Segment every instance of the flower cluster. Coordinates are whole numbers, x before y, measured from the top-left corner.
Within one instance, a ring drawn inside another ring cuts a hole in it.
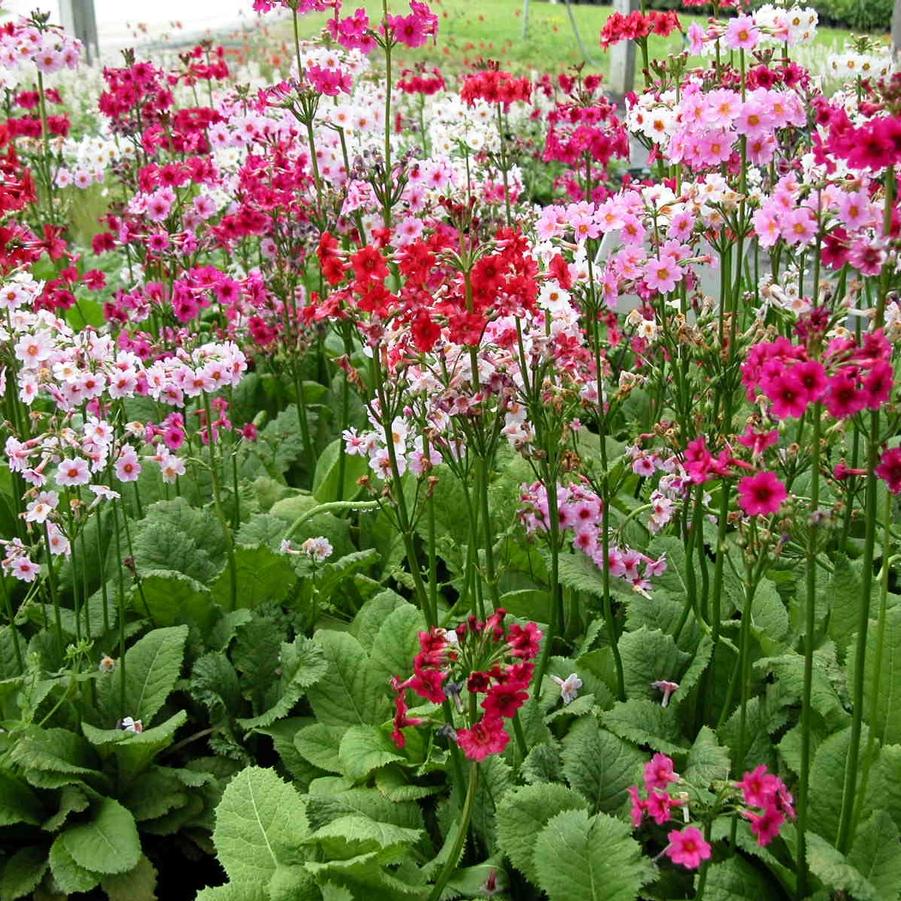
[[[405,739],[402,729],[420,724],[423,719],[408,716],[406,693],[408,689],[428,701],[439,705],[450,698],[468,726],[454,730],[456,741],[469,759],[479,761],[504,750],[510,740],[503,721],[512,718],[528,698],[528,690],[534,671],[533,659],[538,655],[542,634],[535,623],[505,625],[506,612],[500,607],[483,622],[472,616],[455,628],[448,630],[434,628],[420,634],[420,652],[414,660],[414,674],[404,681],[397,677],[392,680],[396,709],[393,737],[398,747],[404,747]]]

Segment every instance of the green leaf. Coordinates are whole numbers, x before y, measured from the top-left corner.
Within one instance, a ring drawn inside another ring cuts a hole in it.
[[[78,866],[93,873],[114,874],[127,872],[137,865],[141,852],[140,842],[134,820],[130,812],[115,800],[103,797],[91,806],[92,818],[89,822],[71,826],[61,833],[59,839],[68,854]]]
[[[403,827],[390,823],[378,821],[366,816],[352,814],[337,818],[320,828],[307,839],[307,843],[315,843],[322,847],[328,857],[346,859],[372,851],[389,852],[387,856],[391,857],[417,843],[422,835],[422,830]],[[387,859],[382,855],[381,860]]]
[[[138,572],[166,570],[175,570],[201,583],[207,583],[218,570],[218,561],[211,559],[209,553],[197,544],[195,540],[172,522],[160,518],[154,519],[149,516],[142,521],[133,541],[133,551]]]
[[[849,862],[845,856],[819,835],[812,833],[807,836],[807,858],[810,871],[830,889],[849,893],[857,901],[881,901],[882,896],[878,895],[875,887]]]
[[[28,729],[22,734],[13,747],[11,754],[12,761],[22,767],[30,783],[44,786],[45,782],[37,777],[41,774],[56,775],[72,777],[57,783],[55,787],[94,777],[102,779],[102,775],[98,772],[100,764],[98,757],[87,741],[79,735],[62,728],[44,729],[35,726]]]
[[[70,814],[83,812],[89,805],[88,797],[82,788],[75,784],[63,786],[60,791],[58,810],[41,825],[44,830],[50,832],[56,832],[66,821]]]
[[[78,865],[65,847],[63,840],[63,836],[59,836],[51,845],[49,857],[49,863],[53,879],[60,891],[66,895],[89,891],[98,885],[102,877]]]
[[[216,612],[209,589],[198,581],[174,570],[142,572],[140,591],[136,588],[132,590],[131,605],[135,610],[148,614],[156,626],[170,626],[183,623],[196,626],[204,631],[209,627]]]
[[[642,854],[640,845],[631,837],[628,825],[603,813],[590,817],[584,810],[569,810],[555,815],[540,833],[535,844],[534,859],[538,885],[547,892],[550,901],[634,901],[643,885],[653,878],[655,868]]]
[[[368,473],[368,462],[365,457],[345,454],[344,460],[345,470],[343,476],[343,481],[339,482],[340,468],[340,449],[343,442],[343,438],[338,438],[323,449],[317,461],[312,483],[312,494],[320,504],[340,499],[353,500],[361,490],[357,480]]]
[[[309,832],[303,801],[296,791],[271,770],[250,766],[237,774],[227,786],[216,812],[216,822],[213,839],[219,861],[232,882],[267,885],[280,863],[291,863],[297,847]]]
[[[901,745],[885,745],[880,750],[871,770],[871,776],[869,782],[866,807],[870,809],[884,809],[892,818],[896,826],[901,830]]]
[[[204,888],[196,896],[195,901],[271,901],[267,885],[254,882],[247,881],[245,882],[231,882],[220,886]]]
[[[601,572],[588,557],[583,554],[579,553],[571,555],[561,555],[558,562],[559,572],[559,582],[566,587],[576,591],[581,591],[597,597],[603,597],[603,578]]]
[[[683,776],[687,782],[697,787],[706,788],[714,781],[727,779],[730,771],[730,758],[727,750],[719,745],[715,734],[711,728],[703,725],[687,755],[687,763]]]
[[[659,698],[659,693],[652,688],[652,683],[659,680],[679,681],[680,674],[689,658],[688,654],[679,650],[671,636],[656,630],[650,630],[643,627],[633,632],[626,632],[619,638],[619,648],[622,659],[627,696],[631,698]]]
[[[779,644],[785,639],[789,630],[790,624],[788,611],[775,585],[771,580],[764,578],[758,584],[754,594],[752,612],[752,622],[773,644]],[[767,649],[768,654],[774,652]]]
[[[538,876],[532,859],[538,835],[552,817],[564,811],[585,810],[587,806],[582,796],[560,784],[535,784],[514,789],[507,793],[497,809],[497,821],[498,843],[512,864],[532,882],[537,884]]]
[[[43,818],[43,807],[38,797],[27,784],[11,772],[7,770],[0,770],[0,827],[20,823],[36,825],[40,824]]]
[[[142,720],[147,726],[160,709],[175,686],[180,674],[184,653],[184,647],[188,634],[188,626],[181,625],[152,630],[126,651],[125,700],[120,716],[128,715]],[[118,679],[115,685],[108,683],[110,692],[117,695],[119,690]]]
[[[307,689],[318,682],[327,672],[327,663],[321,647],[311,640],[299,635],[292,644],[281,644],[280,666],[281,674],[274,691],[277,700],[266,712],[256,717],[236,720],[246,730],[265,727],[288,715]]]
[[[156,886],[157,876],[156,869],[146,857],[142,856],[136,866],[126,873],[109,876],[103,879],[101,886],[106,893],[109,901],[156,901]]]
[[[146,770],[155,755],[172,743],[175,733],[187,720],[187,711],[181,710],[161,724],[138,733],[134,733],[123,730],[99,730],[86,723],[82,723],[82,728],[89,741],[100,750],[101,756],[116,756],[120,778],[126,782],[132,780]]]
[[[401,607],[409,606],[407,601],[400,595],[390,589],[385,589],[375,595],[364,604],[357,613],[351,625],[350,633],[357,638],[367,652],[371,651],[381,626],[387,617],[395,610]]]
[[[627,788],[640,781],[643,766],[646,759],[644,754],[624,740],[601,728],[593,717],[586,717],[577,722],[563,740],[563,770],[569,784],[589,801],[592,811],[614,812],[621,808],[627,796]]]
[[[710,901],[760,901],[764,899],[782,897],[782,893],[774,882],[757,867],[737,854],[720,863],[710,863],[707,876],[704,897]]]
[[[660,704],[646,699],[632,699],[616,703],[612,709],[601,714],[602,724],[612,733],[637,744],[647,745],[657,751],[668,754],[676,754],[685,750],[680,733],[679,727],[671,708],[662,708]]]
[[[876,890],[876,897],[882,899],[897,898],[901,888],[901,842],[899,842],[899,829],[885,810],[876,810],[869,819],[858,827],[852,848],[847,858],[855,868]]]
[[[363,781],[373,771],[394,762],[405,760],[391,739],[382,728],[372,725],[355,725],[346,730],[341,740],[338,754],[338,758],[342,773],[355,782]]]
[[[387,717],[388,704],[385,695],[385,684],[372,669],[367,655],[359,641],[347,632],[320,630],[315,634],[315,639],[323,649],[328,665],[326,674],[307,694],[317,719],[324,725],[378,724]]]
[[[847,728],[826,738],[819,746],[813,760],[810,775],[810,794],[809,815],[810,829],[832,842],[837,836],[841,809],[845,769],[850,739],[851,729]],[[862,741],[865,747],[866,741],[866,730],[864,730]]]
[[[341,773],[342,769],[338,761],[338,755],[342,737],[346,728],[345,726],[330,726],[320,723],[314,723],[299,730],[296,734],[294,740],[295,747],[303,758],[315,766],[328,772]]]
[[[404,678],[412,672],[413,657],[419,652],[418,634],[426,628],[422,613],[411,604],[406,604],[390,613],[381,625],[370,653],[370,666],[372,671],[382,684],[386,686],[392,675]]]
[[[253,609],[266,601],[276,603],[284,600],[293,589],[297,581],[292,559],[262,544],[257,546],[237,545],[234,550],[236,577],[236,607]],[[231,576],[228,564],[219,573],[211,588],[213,598],[227,609],[231,607]]]
[[[874,710],[873,722],[867,723],[883,743],[896,744],[901,742],[901,605],[887,609],[884,626],[884,643],[878,677],[878,696],[876,696],[877,671],[876,666],[880,624],[871,623],[867,633],[867,647],[864,676],[864,709],[869,717]],[[856,654],[848,653],[848,682],[853,685],[856,665]]]
[[[12,901],[30,894],[40,882],[49,865],[46,848],[30,846],[19,850],[6,860],[0,880],[0,901]]]

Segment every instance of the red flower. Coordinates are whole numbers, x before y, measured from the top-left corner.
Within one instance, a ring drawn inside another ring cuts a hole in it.
[[[493,717],[487,714],[482,719],[470,728],[458,730],[457,738],[459,745],[468,759],[480,761],[493,754],[499,754],[505,749],[509,741],[509,736],[503,727],[502,722],[498,717]]]
[[[787,495],[786,487],[772,472],[764,471],[752,476],[748,476],[740,480],[738,487],[739,497],[739,504],[745,513],[752,516],[765,515],[777,512]]]
[[[516,712],[528,699],[528,692],[524,690],[516,683],[506,683],[491,687],[481,705],[484,709],[486,717],[512,718]]]

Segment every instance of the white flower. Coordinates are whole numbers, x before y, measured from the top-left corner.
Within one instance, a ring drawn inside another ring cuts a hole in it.
[[[571,673],[565,680],[555,675],[551,675],[551,679],[559,686],[562,700],[565,706],[577,698],[583,683],[576,673]]]

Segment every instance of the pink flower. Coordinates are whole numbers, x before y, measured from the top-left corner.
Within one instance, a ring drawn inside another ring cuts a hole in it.
[[[675,863],[679,864],[689,869],[697,869],[703,861],[711,858],[711,847],[705,840],[700,830],[695,827],[687,827],[682,830],[671,830],[668,835],[669,843],[664,853]]]
[[[679,777],[674,771],[672,758],[660,753],[655,753],[644,769],[644,777],[645,787],[648,792],[656,788],[665,789],[670,782],[678,781]]]
[[[745,513],[752,516],[765,515],[777,512],[787,495],[786,487],[772,472],[764,471],[755,475],[742,478],[738,484],[739,504]]]
[[[774,376],[763,380],[761,386],[767,397],[771,402],[773,415],[778,419],[799,418],[803,416],[808,406],[809,398],[799,375],[792,369],[785,369]]]
[[[673,291],[683,274],[683,270],[672,261],[666,260],[650,259],[647,264],[644,271],[644,279],[647,286],[651,289],[665,294]]]
[[[481,720],[470,728],[458,730],[457,737],[459,745],[468,759],[481,761],[491,755],[503,752],[509,740],[509,735],[505,730],[500,719],[486,714]]]
[[[885,482],[890,492],[897,494],[901,493],[901,448],[892,448],[884,452],[880,461],[875,470],[876,475]]]
[[[120,454],[115,464],[116,477],[123,482],[133,482],[137,480],[140,475],[142,468],[136,453],[133,448],[127,446]]]
[[[56,478],[57,483],[61,486],[78,486],[86,484],[90,481],[91,477],[90,471],[87,464],[84,459],[78,457],[64,460],[59,464],[57,471]]]
[[[672,817],[671,808],[680,806],[682,802],[674,798],[666,792],[658,789],[649,792],[648,798],[645,803],[645,808],[648,814],[658,825],[662,825],[669,821]]]
[[[776,776],[768,772],[766,765],[760,765],[753,770],[746,772],[743,777],[737,784],[742,793],[745,803],[751,806],[764,808],[771,804],[782,781]]]
[[[785,816],[774,806],[769,806],[764,809],[763,813],[759,814],[748,812],[744,814],[749,821],[751,829],[754,833],[760,846],[765,846],[778,836],[782,826],[785,821]]]
[[[642,822],[646,807],[646,802],[640,798],[638,786],[633,785],[628,788],[628,792],[631,802],[630,815],[633,828],[638,828]]]
[[[724,38],[726,45],[732,49],[752,50],[758,45],[760,34],[751,16],[739,16],[730,20]]]

